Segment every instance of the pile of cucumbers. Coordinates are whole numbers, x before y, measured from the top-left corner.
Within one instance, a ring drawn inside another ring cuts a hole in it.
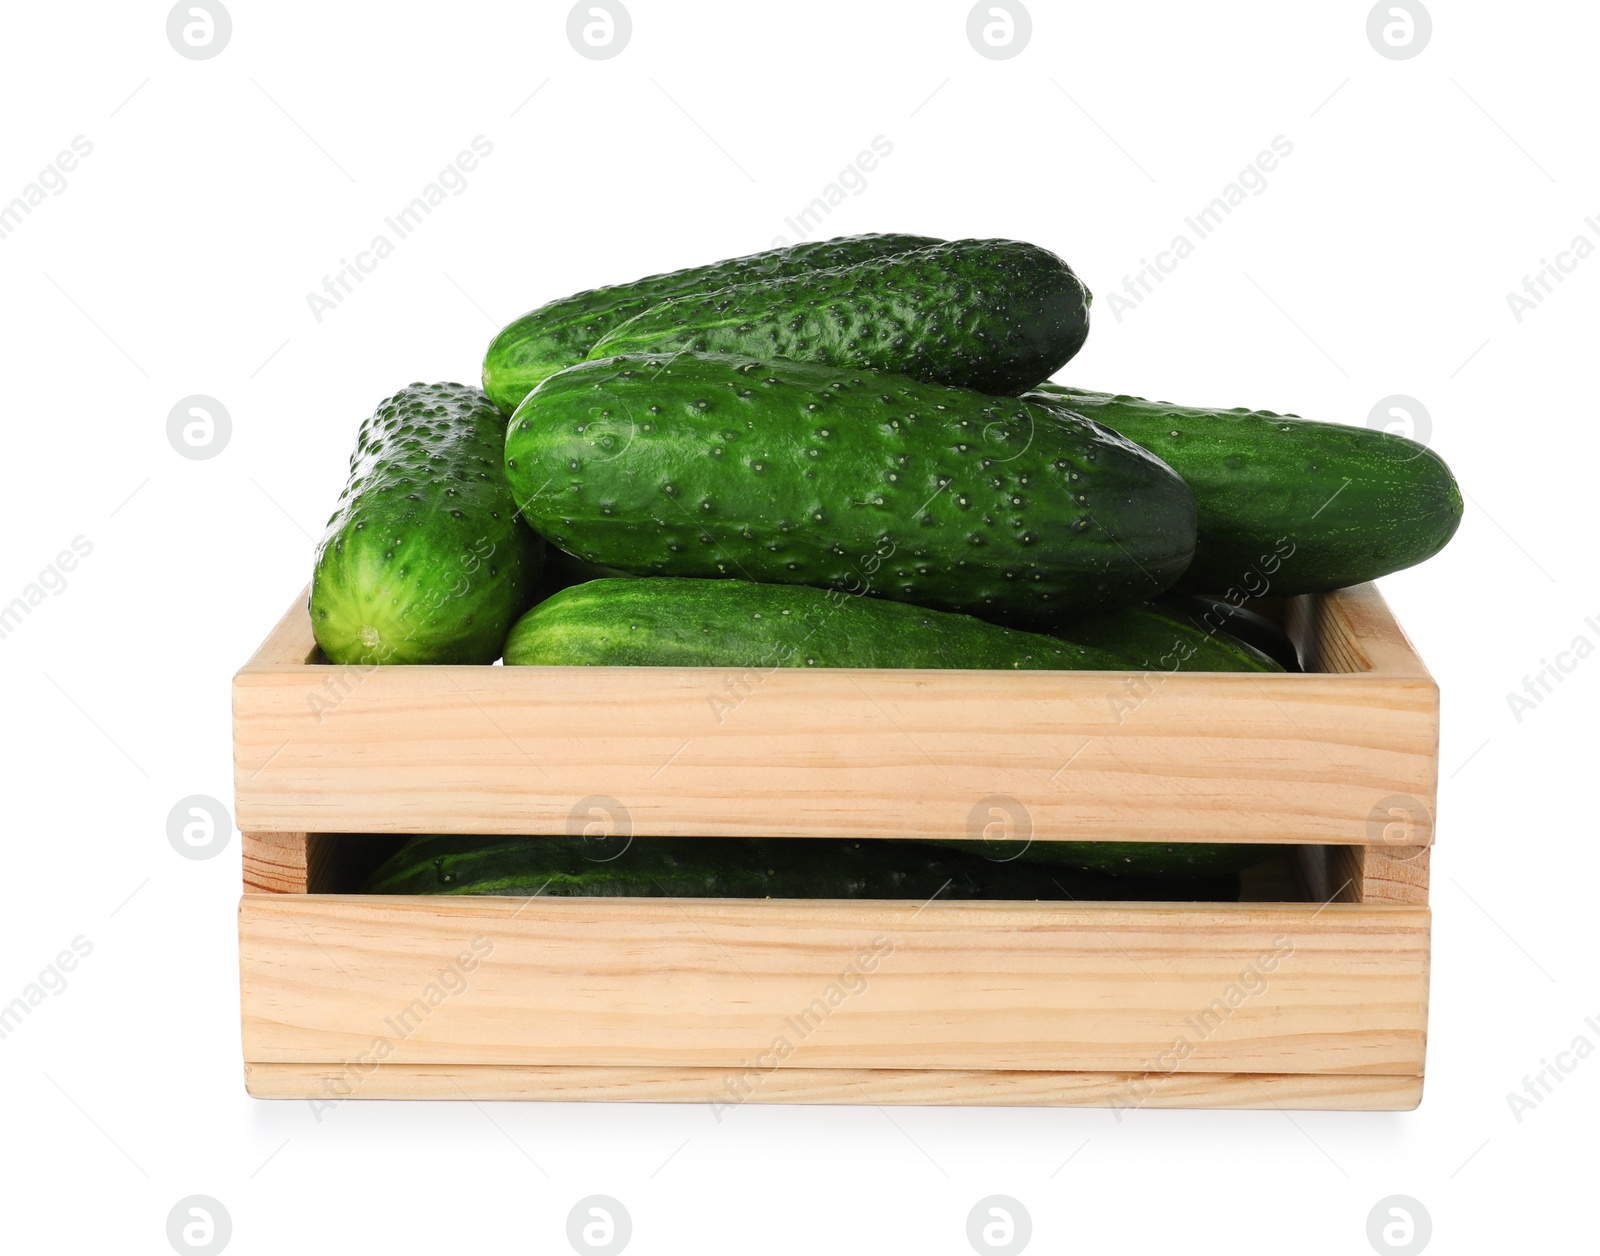
[[[1358,584],[1425,560],[1445,545],[1461,520],[1462,495],[1446,464],[1429,449],[1394,433],[1257,411],[1183,407],[1049,383],[1087,340],[1091,294],[1061,257],[1026,242],[875,234],[802,244],[572,295],[525,314],[496,335],[483,362],[482,387],[413,384],[385,400],[361,426],[347,484],[317,552],[309,608],[319,648],[333,664],[636,665],[1271,671],[1299,668],[1292,645],[1243,603]]]

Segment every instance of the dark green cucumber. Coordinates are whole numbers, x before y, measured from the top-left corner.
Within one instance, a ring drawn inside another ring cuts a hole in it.
[[[430,836],[411,839],[375,871],[361,889],[370,894],[629,897],[931,900],[935,899],[1077,900],[1150,898],[1185,901],[1228,901],[1238,898],[1238,877],[1208,874],[1143,882],[1127,876],[1094,875],[1022,859],[1001,861],[928,843],[896,840],[709,838],[462,837]]]
[[[993,860],[1009,860],[1114,877],[1202,877],[1243,871],[1279,854],[1283,847],[1233,843],[1167,843],[1151,842],[997,841],[953,840],[937,844]]]
[[[542,379],[562,368],[584,360],[595,343],[609,331],[664,300],[688,293],[703,293],[750,282],[773,280],[900,253],[938,243],[934,237],[902,234],[870,234],[808,242],[647,277],[632,282],[585,291],[548,303],[522,316],[497,333],[485,356],[482,383],[489,397],[508,415]]]
[[[1073,622],[1049,634],[1082,646],[1118,654],[1129,666],[1151,672],[1280,672],[1285,668],[1265,653],[1226,632],[1208,627],[1180,612],[1142,603],[1105,615]]]
[[[1157,454],[1189,482],[1198,502],[1198,539],[1194,561],[1179,587],[1196,592],[1289,595],[1324,591],[1369,581],[1423,561],[1445,547],[1462,516],[1462,494],[1446,463],[1427,447],[1387,431],[1307,420],[1265,411],[1193,408],[1047,384],[1029,396],[1036,401],[1058,404],[1109,427]]]
[[[505,646],[506,665],[688,666],[730,668],[802,667],[1024,669],[1117,669],[1129,666],[1110,639],[1094,647],[1007,628],[967,616],[803,586],[666,577],[592,580],[554,594],[523,615],[512,628]]]
[[[1195,594],[1169,594],[1161,598],[1161,604],[1171,611],[1182,615],[1204,632],[1230,636],[1269,656],[1285,670],[1295,672],[1303,671],[1295,643],[1277,623],[1251,609],[1210,596]]]
[[[554,544],[585,559],[640,574],[727,577],[838,588],[1009,622],[1045,622],[1112,608],[1156,595],[1180,576],[1193,555],[1193,496],[1183,481],[1155,456],[1101,427],[1067,418],[1052,408],[884,375],[795,362],[687,353],[669,356],[623,356],[574,366],[546,380],[515,412],[506,435],[507,472],[523,516]]]
[[[334,663],[489,663],[499,656],[510,624],[529,605],[539,569],[543,544],[519,519],[506,481],[503,459],[503,418],[480,390],[452,383],[416,383],[387,399],[361,425],[348,479],[317,552],[309,604],[314,636],[323,653]]]
[[[892,373],[996,395],[1016,394],[1045,381],[1081,349],[1089,330],[1089,293],[1068,265],[1054,254],[1024,242],[1001,240],[955,240],[895,256],[667,300],[607,333],[589,353],[591,359],[631,353],[670,353],[680,350],[776,357]]]

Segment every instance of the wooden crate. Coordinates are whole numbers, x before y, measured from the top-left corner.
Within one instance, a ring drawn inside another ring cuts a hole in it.
[[[240,935],[246,1085],[258,1097],[614,1098],[712,1102],[715,1115],[748,1101],[1404,1109],[1421,1099],[1431,930],[1426,881],[1437,775],[1438,690],[1374,587],[1290,600],[1283,617],[1313,673],[1289,675],[957,672],[455,667],[340,668],[318,662],[302,597],[234,681],[237,816],[246,849]],[[1292,843],[1306,900],[1207,904],[621,900],[375,897],[338,893],[400,833],[566,833],[606,815],[642,839],[664,835],[971,837],[994,815],[1011,837]]]

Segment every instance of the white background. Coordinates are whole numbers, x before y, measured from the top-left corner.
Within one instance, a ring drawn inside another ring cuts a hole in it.
[[[0,1002],[9,1001],[80,934],[94,951],[0,1048],[7,1250],[167,1252],[167,1210],[196,1192],[226,1204],[236,1252],[564,1251],[567,1209],[593,1192],[622,1199],[635,1221],[631,1252],[967,1252],[966,1213],[982,1195],[1012,1195],[1033,1215],[1032,1250],[1365,1253],[1368,1209],[1397,1192],[1425,1203],[1439,1252],[1588,1248],[1600,1057],[1588,1059],[1518,1123],[1505,1097],[1582,1033],[1600,1047],[1594,959],[1594,701],[1600,661],[1589,659],[1519,723],[1505,696],[1580,634],[1600,645],[1595,538],[1594,347],[1600,260],[1589,259],[1519,324],[1505,297],[1600,214],[1592,74],[1600,13],[1592,4],[1432,4],[1432,43],[1414,60],[1384,59],[1366,39],[1366,3],[1034,4],[1032,42],[1014,60],[984,60],[966,41],[967,3],[632,4],[633,41],[612,61],[583,59],[565,39],[566,4],[344,5],[234,2],[232,42],[214,60],[186,60],[166,41],[164,4],[8,5],[0,38],[0,204],[17,194],[79,134],[94,150],[0,245],[6,482],[0,603],[20,594],[79,535],[94,551],[1,645],[8,820]],[[490,334],[524,309],[572,290],[766,247],[879,134],[894,151],[827,220],[826,235],[878,230],[1026,238],[1063,254],[1098,293],[1094,334],[1065,377],[1084,386],[1362,423],[1379,397],[1414,395],[1470,498],[1463,527],[1445,555],[1381,584],[1442,685],[1444,710],[1427,1097],[1415,1114],[1052,1111],[745,1107],[718,1125],[702,1107],[346,1103],[318,1124],[304,1104],[249,1101],[241,1088],[236,964],[237,834],[219,859],[185,861],[167,844],[167,811],[190,793],[231,799],[228,678],[305,581],[360,418],[410,380],[474,380]],[[495,146],[467,183],[319,324],[306,298],[479,134]],[[1119,323],[1108,296],[1279,134],[1294,145],[1269,182]],[[196,392],[222,400],[234,429],[220,456],[187,461],[166,440],[167,411]]]

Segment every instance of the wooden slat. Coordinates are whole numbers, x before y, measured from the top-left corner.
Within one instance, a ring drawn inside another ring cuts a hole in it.
[[[1176,1066],[1187,1072],[1421,1074],[1426,1020],[1429,919],[1427,909],[1360,905],[901,903],[884,902],[327,897],[246,894],[239,917],[246,1060],[314,1064],[358,1059],[388,1038],[395,1063],[742,1068],[787,1036],[790,1065],[808,1067],[1093,1071],[1166,1070],[1161,1058],[1181,1038],[1191,1045]],[[877,948],[876,968],[861,980],[840,976]]]
[[[1386,796],[1415,797],[1432,814],[1437,771],[1438,691],[1370,586],[1322,598],[1318,633],[1393,667],[1345,675],[1274,675],[790,669],[740,673],[688,668],[328,667],[255,658],[236,676],[234,736],[238,823],[256,831],[523,833],[564,831],[579,800],[601,795],[621,801],[636,834],[731,836],[966,837],[983,799],[1014,799],[1036,838],[1367,844],[1369,813]],[[309,642],[309,624],[298,638],[285,626],[280,652],[295,653]]]
[[[1431,847],[1363,847],[1362,885],[1361,902],[1425,905],[1429,902],[1429,883]]]
[[[1285,626],[1299,653],[1304,667],[1309,672],[1339,674],[1367,673],[1372,664],[1353,639],[1348,620],[1335,612],[1330,599],[1302,595],[1287,601]]]
[[[739,1102],[825,1104],[949,1104],[999,1106],[1104,1106],[1118,1108],[1190,1108],[1358,1110],[1411,1110],[1420,1102],[1424,1079],[1413,1075],[1327,1074],[1110,1073],[1104,1072],[780,1068],[740,1095],[725,1090],[725,1074],[717,1069],[386,1064],[359,1076],[341,1065],[256,1063],[246,1065],[247,1092],[262,1099],[303,1099],[335,1104],[345,1099],[396,1099],[594,1101],[707,1103],[710,1120],[727,1119]]]
[[[1308,670],[1332,673],[1378,673],[1397,678],[1432,680],[1425,665],[1374,584],[1370,583],[1344,589],[1329,595],[1303,595],[1286,600],[1285,628],[1293,639]]]
[[[241,834],[244,888],[248,892],[303,894],[307,892],[310,878],[308,864],[309,852],[308,835],[304,833],[263,833],[246,831]]]
[[[1329,875],[1333,886],[1348,885],[1350,894],[1338,896],[1344,901],[1425,906],[1429,900],[1430,848],[1425,846],[1362,847],[1328,847]]]
[[[363,834],[291,833],[254,833],[247,831],[241,834],[245,892],[283,894],[330,893],[357,888],[402,839]]]

